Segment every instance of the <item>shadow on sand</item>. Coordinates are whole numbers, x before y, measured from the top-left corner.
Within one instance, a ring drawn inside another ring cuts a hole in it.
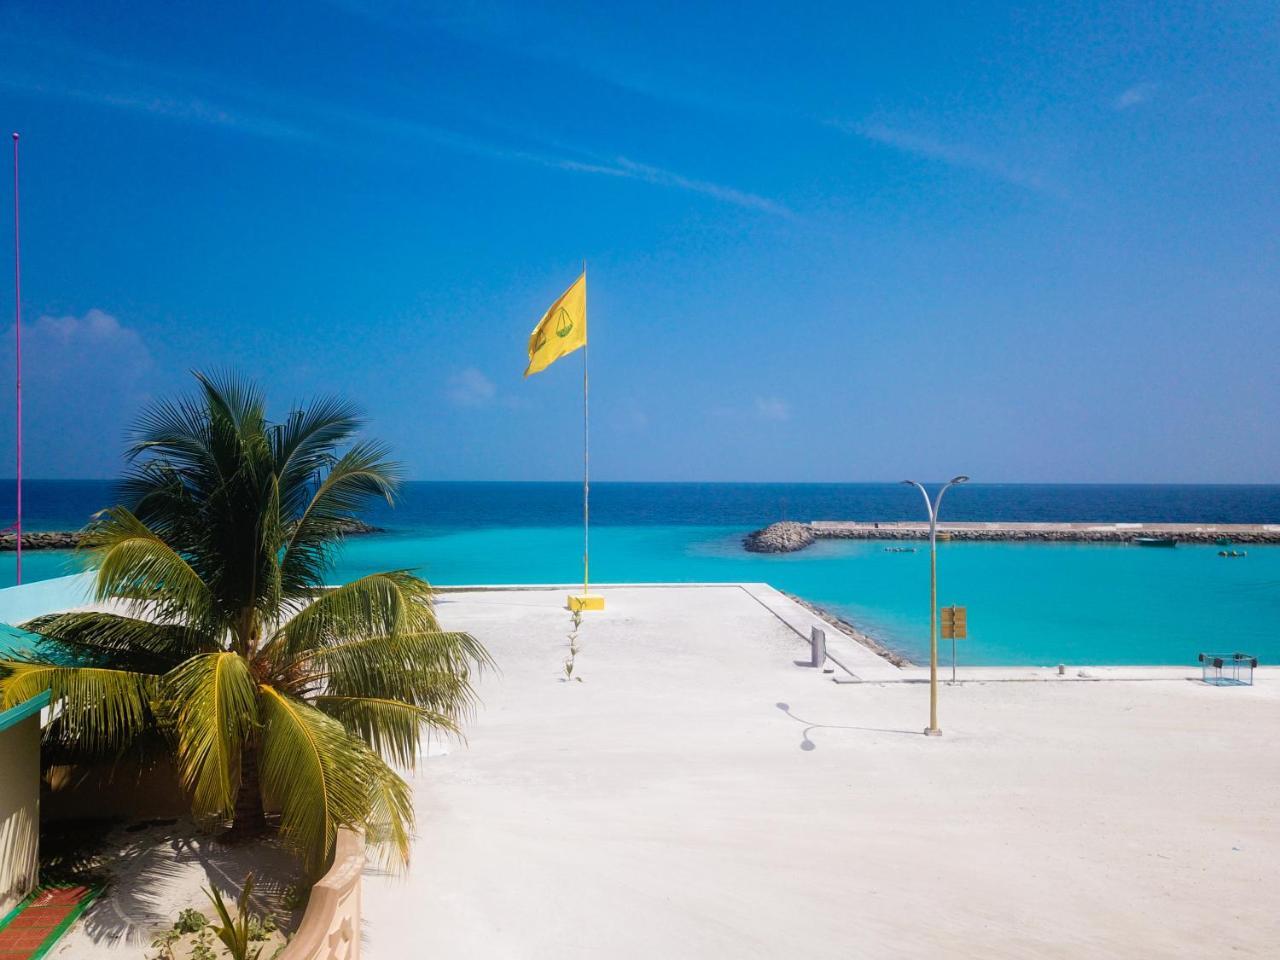
[[[804,725],[800,747],[803,751],[811,751],[817,749],[817,744],[810,738],[810,732],[816,730],[843,730],[865,732],[887,733],[914,736],[920,736],[920,732],[905,730],[849,725],[814,723],[799,717],[793,713],[789,704],[784,702],[779,702],[774,705],[791,719],[800,724]]]

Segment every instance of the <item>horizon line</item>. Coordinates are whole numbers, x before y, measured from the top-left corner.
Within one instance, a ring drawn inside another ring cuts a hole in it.
[[[1201,487],[1280,487],[1280,480],[1270,481],[1154,481],[1136,480],[1114,481],[1070,481],[970,480],[966,486],[1045,486],[1068,487],[1102,486]],[[624,484],[662,486],[685,485],[758,486],[895,486],[904,483],[902,479],[886,480],[627,480],[592,478],[592,485]],[[581,485],[581,478],[516,480],[508,479],[440,479],[406,478],[402,483],[471,484],[506,484]],[[24,477],[22,483],[117,483],[122,477]],[[945,479],[926,479],[922,483],[945,483]],[[16,483],[16,478],[0,478],[0,483]]]

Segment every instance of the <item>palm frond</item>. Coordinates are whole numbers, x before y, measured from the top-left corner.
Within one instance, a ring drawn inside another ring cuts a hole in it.
[[[100,665],[107,663],[161,674],[197,653],[207,652],[218,643],[186,624],[166,624],[107,612],[89,611],[44,615],[27,622],[23,627],[65,647],[69,654],[98,662],[83,665]]]
[[[327,396],[318,398],[305,406],[291,411],[286,420],[271,429],[271,444],[277,473],[280,478],[284,511],[289,516],[300,517],[314,492],[316,478],[333,467],[338,460],[336,449],[354,436],[364,422],[357,408],[352,404],[338,397]]]
[[[212,592],[186,559],[124,507],[116,507],[104,512],[86,536],[86,547],[94,552],[97,565],[95,592],[97,599],[127,598],[154,604],[161,619],[196,625],[207,620],[213,604]]]
[[[475,695],[470,678],[493,666],[489,654],[472,635],[460,632],[421,632],[374,637],[325,648],[308,653],[298,672],[301,681],[317,692],[335,696],[365,696],[402,701],[444,715],[456,723],[470,714],[475,704]]]
[[[232,813],[241,777],[242,746],[252,734],[257,720],[257,701],[255,685],[247,663],[238,653],[226,651],[193,657],[165,677],[165,695],[171,706],[173,725],[177,735],[177,751],[182,782],[193,795],[193,812],[200,818],[224,818]]]
[[[414,811],[410,786],[391,767],[375,756],[369,766],[369,811],[366,818],[365,829],[366,842],[371,846],[385,867],[403,867],[408,864],[414,821]]]
[[[264,684],[259,686],[259,704],[262,727],[259,761],[264,792],[281,809],[281,836],[300,853],[308,870],[314,874],[323,868],[332,850],[338,827],[364,825],[370,810],[370,778],[376,757],[338,721],[303,702]]]
[[[346,525],[371,499],[380,498],[391,504],[401,476],[398,465],[389,460],[387,447],[367,441],[353,446],[331,466],[326,476],[319,483],[293,525],[281,564],[286,587],[294,595],[302,589],[322,581],[333,547],[342,542]]]
[[[209,445],[207,410],[203,406],[188,397],[175,400],[161,400],[145,409],[132,428],[133,441],[126,452],[126,457],[132,461],[149,454],[172,468],[176,476],[194,479],[217,466]]]
[[[368,575],[324,593],[282,626],[267,648],[288,656],[354,639],[436,629],[437,624],[432,606],[433,589],[424,581],[405,570]]]
[[[152,705],[157,695],[159,678],[153,674],[101,668],[67,667],[42,662],[0,661],[0,710],[7,709],[49,691],[52,701],[61,705],[58,720],[47,729],[46,735],[77,746],[91,753],[104,753],[120,749],[154,725]]]
[[[263,395],[256,385],[231,371],[222,371],[211,375],[198,371],[193,374],[201,386],[206,406],[213,420],[225,420],[245,433],[252,433],[265,422],[265,404]]]
[[[315,696],[311,701],[318,709],[335,718],[385,760],[410,769],[415,767],[424,728],[431,727],[450,734],[459,734],[459,728],[455,721],[444,714],[398,700],[372,697],[326,695]]]

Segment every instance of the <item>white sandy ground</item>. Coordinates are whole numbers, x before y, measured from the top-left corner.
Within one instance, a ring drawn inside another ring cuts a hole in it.
[[[301,916],[286,905],[286,888],[301,881],[301,872],[296,860],[274,844],[229,845],[205,836],[186,818],[133,830],[123,825],[112,829],[101,850],[102,871],[111,876],[106,890],[47,956],[61,960],[135,960],[157,954],[150,947],[154,935],[171,927],[181,909],[194,908],[213,920],[217,912],[203,890],[216,885],[232,910],[247,873],[255,874],[254,908],[261,914],[270,914],[286,927],[294,928]],[[273,955],[281,936],[277,935],[264,945],[263,960]],[[218,956],[225,956],[219,943]]]
[[[446,625],[471,630],[490,647],[502,670],[480,686],[484,701],[465,744],[424,760],[414,781],[420,833],[408,875],[365,877],[366,958],[1005,957],[1280,957],[1280,669],[1263,669],[1254,688],[1213,688],[1189,680],[1194,669],[1087,670],[1098,682],[1036,670],[960,671],[980,679],[941,689],[941,740],[922,737],[929,697],[922,669],[899,671],[836,639],[834,652],[873,682],[836,684],[832,676],[794,664],[808,655],[802,636],[812,618],[767,588],[605,588],[608,610],[586,615],[576,684],[559,681],[568,623],[563,590],[454,593],[441,598]]]

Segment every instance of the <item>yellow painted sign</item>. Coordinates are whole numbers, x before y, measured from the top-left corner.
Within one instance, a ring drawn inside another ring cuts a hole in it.
[[[967,609],[962,606],[942,607],[940,612],[941,618],[942,638],[947,639],[967,639]]]

